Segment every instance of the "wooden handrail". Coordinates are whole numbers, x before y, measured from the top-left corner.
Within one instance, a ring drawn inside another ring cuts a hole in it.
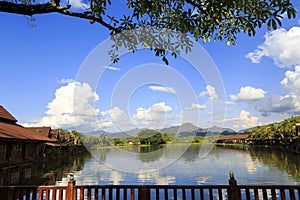
[[[81,200],[85,199],[90,200],[98,199],[105,200],[165,200],[172,199],[177,200],[181,199],[186,200],[212,200],[216,199],[223,200],[271,200],[283,200],[287,199],[294,200],[300,200],[300,185],[238,185],[234,177],[233,173],[230,173],[229,185],[76,185],[75,180],[70,180],[67,186],[0,186],[0,198],[7,200],[15,200],[19,199],[26,200]]]

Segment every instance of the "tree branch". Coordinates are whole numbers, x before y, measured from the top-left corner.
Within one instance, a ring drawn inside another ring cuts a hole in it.
[[[56,11],[59,13],[70,16],[86,19],[96,22],[107,28],[112,31],[117,32],[115,33],[119,33],[122,32],[118,29],[105,22],[100,18],[95,17],[92,15],[91,15],[84,13],[79,13],[66,10],[58,10],[60,11]]]
[[[60,0],[50,0],[52,1],[44,4],[19,4],[10,2],[0,1],[0,12],[4,12],[9,13],[26,15],[30,16],[38,14],[55,13],[59,13],[65,15],[81,18],[91,20],[98,23],[107,28],[119,34],[120,30],[103,21],[101,18],[98,18],[94,16],[87,12],[81,13],[74,12],[67,10],[70,9],[71,5],[61,6],[59,4]]]
[[[64,6],[60,6],[54,1],[49,2],[44,4],[19,4],[10,2],[0,1],[0,11],[3,12],[18,14],[28,15],[31,16],[35,14],[44,14],[49,13],[56,12],[69,9],[72,6],[70,5]]]

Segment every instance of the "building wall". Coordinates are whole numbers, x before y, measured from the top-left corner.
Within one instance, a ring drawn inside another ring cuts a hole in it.
[[[39,157],[40,153],[40,143],[32,142],[25,142],[5,141],[0,141],[0,164],[17,164],[25,161],[29,161]]]
[[[7,162],[8,158],[7,160],[8,157],[7,152],[7,143],[0,143],[0,163]]]

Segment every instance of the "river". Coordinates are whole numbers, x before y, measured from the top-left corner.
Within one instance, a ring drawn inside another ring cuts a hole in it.
[[[239,184],[287,184],[291,185],[300,184],[300,155],[295,154],[277,149],[263,148],[239,148],[215,146],[205,158],[198,153],[201,149],[201,145],[192,145],[181,155],[177,154],[183,149],[181,145],[174,145],[172,148],[159,150],[147,147],[143,147],[135,146],[123,148],[98,148],[93,151],[93,156],[88,153],[60,158],[54,160],[35,163],[22,169],[6,171],[1,174],[1,185],[66,185],[68,180],[68,174],[73,173],[77,185],[92,185],[99,184],[104,185],[111,184],[118,185],[137,184],[142,185],[155,184],[172,185],[197,185],[228,184],[229,172],[232,169]]]

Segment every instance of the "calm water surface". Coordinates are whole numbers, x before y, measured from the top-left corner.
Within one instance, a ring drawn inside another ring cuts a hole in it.
[[[196,184],[200,185],[221,184],[228,184],[228,173],[232,169],[239,184],[300,184],[300,155],[282,151],[262,148],[248,149],[243,149],[216,147],[204,158],[199,158],[200,145],[193,145],[178,159],[174,163],[176,151],[180,151],[181,145],[174,145],[174,149],[164,150],[149,149],[149,147],[139,147],[135,146],[123,149],[115,148],[101,148],[94,151],[95,157],[88,154],[79,155],[75,157],[62,158],[54,161],[37,164],[31,167],[1,175],[2,185],[6,185],[17,184],[21,185],[25,184],[35,185],[39,184],[58,185],[66,185],[68,180],[68,174],[73,172],[77,185],[112,184],[118,185],[119,184],[163,184],[167,185],[180,184]]]

